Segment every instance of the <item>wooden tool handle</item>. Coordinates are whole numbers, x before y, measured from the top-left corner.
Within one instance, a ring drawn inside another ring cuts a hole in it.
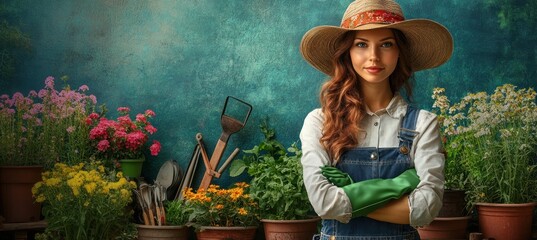
[[[146,212],[147,209],[142,209],[142,213],[143,217],[144,225],[150,225],[150,220],[149,222],[148,216]]]
[[[214,171],[216,168],[218,164],[221,157],[222,156],[226,146],[226,143],[219,139],[216,146],[210,161],[210,169]],[[212,181],[213,175],[207,174],[207,170],[206,173],[201,181],[199,189],[207,189]]]
[[[148,208],[149,216],[150,224],[153,226],[155,226],[155,221],[153,212],[151,207]]]

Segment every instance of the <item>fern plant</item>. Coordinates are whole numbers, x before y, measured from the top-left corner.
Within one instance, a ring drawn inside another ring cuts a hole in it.
[[[295,141],[287,150],[275,137],[275,130],[269,127],[266,121],[260,125],[261,131],[264,135],[264,139],[250,150],[245,150],[243,158],[235,160],[230,167],[230,174],[232,177],[240,175],[246,170],[248,174],[252,179],[250,183],[250,195],[259,205],[261,211],[260,214],[262,219],[281,220],[292,220],[307,219],[312,212],[312,207],[309,202],[303,180],[302,169],[300,161],[302,154]]]

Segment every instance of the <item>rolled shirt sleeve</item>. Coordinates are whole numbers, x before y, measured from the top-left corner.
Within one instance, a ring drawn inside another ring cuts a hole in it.
[[[410,225],[415,227],[427,225],[437,216],[442,206],[442,201],[444,189],[444,165],[445,157],[443,153],[443,149],[438,122],[435,114],[421,110],[418,120],[417,129],[420,133],[414,141],[412,151],[414,155],[412,158],[420,180],[419,186],[409,195],[410,215]]]
[[[316,109],[308,114],[305,119],[303,127],[300,133],[300,138],[302,146],[302,156],[301,161],[303,168],[303,174],[305,186],[308,194],[309,199],[316,213],[323,219],[334,219],[346,223],[350,221],[352,214],[352,206],[345,192],[340,188],[330,183],[321,173],[321,166],[331,165],[328,155],[319,141],[322,133],[322,117],[320,109]]]

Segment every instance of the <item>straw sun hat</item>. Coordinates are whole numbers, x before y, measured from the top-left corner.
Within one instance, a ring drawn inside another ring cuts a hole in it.
[[[403,13],[399,5],[393,0],[356,0],[349,5],[343,16],[340,26],[316,26],[304,34],[301,44],[300,50],[305,60],[308,61],[311,65],[329,76],[333,75],[334,67],[332,62],[334,53],[339,40],[346,32],[356,30],[365,30],[383,28],[399,29],[404,34],[408,41],[410,50],[410,64],[413,71],[417,71],[436,67],[447,61],[451,56],[453,49],[453,42],[452,37],[448,30],[440,24],[427,19],[415,19],[405,20]]]

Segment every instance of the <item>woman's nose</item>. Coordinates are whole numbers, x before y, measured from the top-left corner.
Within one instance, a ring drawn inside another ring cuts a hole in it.
[[[379,51],[378,53],[379,49],[376,47],[371,47],[370,51],[368,52],[370,52],[369,61],[374,62],[378,62],[380,60],[379,57]]]

